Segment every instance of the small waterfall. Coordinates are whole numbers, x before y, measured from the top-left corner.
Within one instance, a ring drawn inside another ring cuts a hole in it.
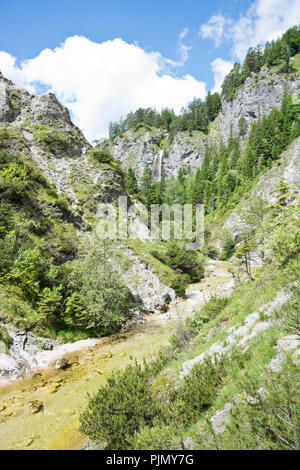
[[[163,152],[165,151],[161,150],[155,155],[153,163],[153,175],[156,182],[157,182],[161,181],[162,173]]]

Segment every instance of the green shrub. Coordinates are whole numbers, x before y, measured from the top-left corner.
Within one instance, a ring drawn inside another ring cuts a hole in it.
[[[203,325],[213,319],[224,309],[228,302],[228,298],[218,298],[217,296],[213,296],[203,307],[200,312],[197,312],[188,322],[189,328],[196,333],[200,331]]]
[[[106,150],[100,150],[95,148],[90,150],[89,150],[87,155],[93,160],[95,160],[100,163],[106,163],[108,164],[113,162],[113,158],[111,154]]]
[[[113,256],[108,246],[102,247],[98,246],[90,249],[86,248],[86,252],[81,254],[79,258],[72,265],[72,269],[69,275],[68,285],[70,293],[77,292],[68,301],[66,315],[69,325],[71,321],[76,328],[95,329],[104,334],[119,329],[125,321],[130,315],[130,308],[133,304],[133,297],[129,290],[121,280],[119,275],[112,266],[110,256]]]
[[[175,424],[169,425],[160,424],[153,427],[145,426],[141,428],[137,433],[136,431],[132,440],[131,448],[135,450],[163,450],[178,449],[180,443],[180,439],[178,437],[178,428]]]
[[[38,306],[38,311],[39,311],[42,324],[49,325],[57,321],[62,309],[62,296],[59,290],[59,288],[55,287],[52,289],[45,287],[40,295],[40,300]]]
[[[236,402],[231,414],[231,421],[227,428],[227,431],[221,439],[222,448],[261,450],[299,450],[300,434],[299,424],[300,420],[300,409],[299,366],[287,359],[279,372],[268,370],[259,382],[246,378],[244,385],[244,395]]]
[[[58,152],[65,152],[68,148],[68,140],[65,133],[61,131],[53,129],[49,129],[45,128],[37,131],[34,134],[35,139],[45,146],[48,150],[54,153]]]
[[[235,242],[233,237],[231,233],[228,229],[224,229],[222,233],[221,234],[221,241],[220,239],[222,251],[221,256],[223,260],[225,260],[229,258],[232,254],[235,246]]]
[[[85,433],[92,440],[109,449],[126,449],[130,448],[130,442],[134,433],[138,431],[142,426],[151,425],[155,417],[159,417],[159,404],[154,402],[151,396],[148,380],[149,376],[149,369],[135,363],[127,366],[123,372],[116,372],[108,378],[107,384],[100,388],[98,392],[91,398],[85,411],[80,415],[81,428],[81,432]]]
[[[176,276],[172,283],[172,287],[180,296],[184,296],[184,292],[186,287],[189,282],[195,282],[201,280],[204,275],[204,271],[203,260],[198,252],[194,250],[187,250],[184,242],[173,240],[166,243],[166,251],[153,250],[151,255],[170,267],[175,271],[182,273],[182,277]]]
[[[1,279],[0,277],[0,282],[4,283],[11,282],[19,286],[28,297],[29,299],[33,299],[37,297],[39,290],[39,277],[37,269],[38,255],[36,251],[32,250],[20,250],[18,257],[14,262],[9,272],[5,274]]]
[[[171,281],[170,285],[174,290],[178,296],[183,297],[185,296],[185,291],[190,281],[190,278],[188,274],[177,274],[179,275],[174,275]]]
[[[216,392],[223,385],[223,381],[227,374],[227,368],[230,363],[230,359],[226,356],[216,357],[207,357],[200,363],[196,364],[185,378],[181,386],[172,393],[170,401],[175,404],[171,406],[173,418],[177,422],[186,425],[196,421],[202,412],[207,410],[213,403],[216,397]]]
[[[73,294],[68,299],[66,305],[66,309],[64,313],[64,319],[67,325],[71,326],[75,325],[79,328],[85,328],[86,326],[88,315],[87,304],[84,298],[77,292],[73,292]]]

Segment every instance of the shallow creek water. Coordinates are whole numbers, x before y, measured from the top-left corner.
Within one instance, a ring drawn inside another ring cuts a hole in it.
[[[99,344],[65,355],[73,364],[68,370],[57,370],[52,367],[35,371],[30,377],[0,387],[0,449],[81,449],[89,439],[79,432],[79,417],[80,413],[86,405],[88,398],[87,393],[92,394],[103,384],[114,369],[124,368],[133,357],[140,361],[144,358],[154,357],[162,346],[166,345],[179,320],[187,317],[207,301],[211,295],[225,295],[229,293],[232,285],[232,277],[228,271],[229,263],[217,261],[209,266],[210,270],[202,281],[196,284],[191,284],[186,291],[187,298],[171,305],[167,313],[148,315],[144,317],[145,321],[136,325],[129,330],[102,339]],[[43,401],[43,410],[35,414],[31,414],[28,407],[28,403],[34,400]]]

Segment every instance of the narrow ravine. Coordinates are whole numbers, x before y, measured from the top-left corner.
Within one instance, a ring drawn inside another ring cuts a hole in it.
[[[230,294],[233,283],[232,276],[228,270],[230,262],[214,261],[208,267],[206,277],[200,282],[189,286],[186,293],[187,298],[171,305],[167,313],[148,315],[143,323],[139,323],[127,331],[102,339],[100,343],[65,355],[72,363],[71,367],[65,370],[57,370],[52,367],[35,371],[33,375],[23,380],[2,386],[0,390],[0,449],[81,449],[88,439],[79,432],[79,414],[86,404],[88,393],[93,393],[106,381],[112,370],[125,367],[133,356],[138,360],[154,357],[162,346],[166,345],[179,320],[189,316],[208,300],[211,295],[225,296]],[[41,408],[39,412],[33,414],[34,407],[28,405],[35,401]]]

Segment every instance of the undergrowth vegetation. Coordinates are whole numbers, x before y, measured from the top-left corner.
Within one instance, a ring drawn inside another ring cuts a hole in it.
[[[58,195],[56,191],[24,155],[2,151],[0,155],[0,280],[2,296],[1,318],[22,327],[31,328],[40,333],[55,336],[59,332],[59,337],[77,338],[83,336],[104,334],[118,329],[130,314],[129,310],[132,303],[132,296],[112,268],[108,259],[110,247],[91,247],[87,239],[83,244],[75,231],[78,220],[69,209],[69,205],[65,198]]]

